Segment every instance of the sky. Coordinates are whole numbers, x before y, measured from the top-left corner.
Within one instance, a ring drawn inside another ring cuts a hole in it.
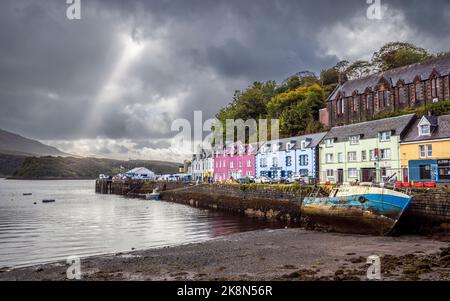
[[[450,1],[446,0],[381,0],[382,9],[381,20],[368,19],[367,14],[367,0],[131,0],[81,0],[81,20],[69,20],[66,15],[68,5],[65,0],[2,0],[0,4],[0,128],[42,141],[71,154],[122,159],[147,159],[180,162],[188,157],[188,152],[180,148],[177,132],[171,131],[173,121],[181,118],[193,121],[194,111],[202,111],[203,120],[214,117],[218,110],[230,102],[235,91],[244,89],[256,81],[276,80],[280,82],[296,72],[310,70],[317,73],[341,60],[369,59],[384,43],[392,41],[408,41],[434,52],[450,50]]]

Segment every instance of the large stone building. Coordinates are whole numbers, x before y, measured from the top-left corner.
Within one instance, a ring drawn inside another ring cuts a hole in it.
[[[327,100],[327,109],[321,112],[321,116],[328,117],[329,123],[322,122],[330,127],[361,122],[369,120],[375,115],[386,112],[393,112],[407,108],[414,108],[427,104],[444,100],[450,100],[450,57],[431,60],[390,70],[359,79],[348,81],[338,86],[329,97]]]

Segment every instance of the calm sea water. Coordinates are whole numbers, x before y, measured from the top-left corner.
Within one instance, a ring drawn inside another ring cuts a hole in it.
[[[240,216],[198,209],[182,205],[165,202],[130,199],[112,195],[99,195],[94,193],[95,181],[20,181],[0,179],[0,267],[18,267],[60,260],[65,260],[69,256],[74,255],[82,257],[86,256],[142,249],[163,247],[203,241],[228,234],[266,228],[279,228],[285,225],[264,222]],[[41,203],[46,198],[56,199],[55,203]],[[24,196],[23,193],[32,193],[32,196]]]

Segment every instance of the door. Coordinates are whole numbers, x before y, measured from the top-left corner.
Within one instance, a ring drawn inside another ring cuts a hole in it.
[[[362,171],[362,182],[373,182],[376,178],[376,169],[374,168],[363,168]]]
[[[343,169],[338,169],[337,172],[337,182],[338,184],[342,184],[344,181],[344,174]]]

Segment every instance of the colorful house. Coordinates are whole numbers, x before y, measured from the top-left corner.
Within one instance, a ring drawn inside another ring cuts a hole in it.
[[[427,182],[450,183],[450,115],[444,116],[425,116],[417,120],[412,126],[400,145],[401,163],[404,173],[403,182]]]
[[[254,152],[256,149],[256,145],[246,145],[239,143],[229,143],[224,149],[216,150],[214,157],[214,180],[219,182],[248,177],[255,177],[255,157]]]
[[[317,178],[318,170],[318,145],[326,133],[314,134],[271,141],[265,143],[261,143],[258,151],[256,155],[256,177],[266,177],[274,179],[284,178],[294,176],[299,176],[307,178]]]
[[[320,178],[321,182],[346,183],[358,181],[361,182],[383,182],[389,179],[400,179],[402,173],[401,169],[399,144],[409,128],[416,118],[414,114],[411,114],[402,116],[332,128],[324,138],[320,145]]]
[[[193,180],[203,182],[212,181],[214,173],[214,162],[213,153],[210,151],[201,150],[200,154],[194,154],[192,159],[191,168],[191,175]]]

